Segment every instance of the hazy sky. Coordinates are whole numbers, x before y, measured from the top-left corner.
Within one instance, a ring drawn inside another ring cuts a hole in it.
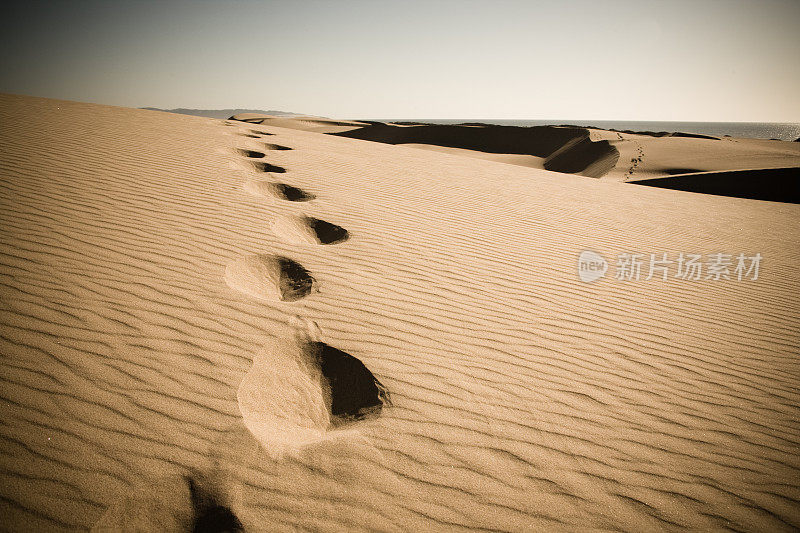
[[[599,1],[354,1],[84,2],[80,0],[44,3],[25,2],[5,13],[0,25],[0,91],[133,107],[249,108],[274,109],[344,118],[585,119],[800,122],[800,1]]]

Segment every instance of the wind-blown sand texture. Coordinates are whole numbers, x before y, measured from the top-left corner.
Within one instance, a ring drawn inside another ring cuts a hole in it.
[[[294,129],[28,97],[0,96],[0,107],[2,404],[0,512],[4,529],[19,531],[140,528],[183,531],[215,524],[228,530],[263,531],[368,529],[378,531],[510,530],[675,530],[680,528],[786,531],[800,527],[800,272],[800,206],[638,186]],[[764,258],[758,281],[602,280],[587,285],[576,278],[577,255],[588,247],[614,258],[618,253],[761,253]]]

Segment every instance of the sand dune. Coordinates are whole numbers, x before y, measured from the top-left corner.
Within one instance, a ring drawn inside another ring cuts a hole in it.
[[[248,531],[626,530],[712,530],[787,531],[800,528],[800,365],[800,246],[800,206],[639,186],[290,128],[17,96],[0,96],[0,262],[3,425],[0,430],[3,528],[19,531],[114,530],[124,524],[178,531],[211,523]],[[577,280],[577,255],[590,247],[612,261],[621,253],[761,253],[764,262],[757,280]],[[646,137],[672,143],[724,143],[748,157],[754,145],[734,141]],[[552,145],[587,137],[570,129],[554,130]],[[785,158],[783,145],[769,157]]]
[[[719,138],[703,135],[679,132],[639,132],[591,129],[575,126],[558,126],[518,127],[481,124],[440,125],[411,122],[407,123],[310,121],[305,118],[284,118],[237,115],[231,118],[283,127],[405,146],[451,154],[589,177],[632,181],[681,174],[774,168],[800,167],[800,146],[789,142],[754,139]],[[714,194],[726,195],[725,187],[715,189]]]
[[[361,127],[368,124],[364,122],[352,121],[340,121],[316,117],[299,116],[290,118],[284,117],[253,113],[245,113],[231,116],[230,119],[234,120],[264,125],[296,129],[303,131],[311,131],[319,133],[334,133],[346,131]]]
[[[662,137],[595,130],[591,130],[593,138],[609,140],[620,152],[619,162],[605,177],[632,181],[681,174],[776,168],[800,167],[800,146],[791,142],[756,139],[723,138],[719,139],[692,138],[685,135]]]
[[[693,173],[679,173],[670,177],[641,180],[632,183],[656,187],[694,192],[781,202],[800,203],[800,166],[791,168],[777,168],[742,170],[719,172]]]
[[[579,173],[586,176],[599,177],[613,167],[619,153],[606,140],[592,141],[588,129],[573,127],[543,126],[527,128],[507,126],[473,125],[399,125],[376,122],[362,127],[339,132],[326,132],[334,135],[393,144],[423,144],[506,155],[513,154],[543,158],[543,168],[559,172]],[[506,158],[506,162],[515,162]]]
[[[544,158],[530,155],[510,154],[497,154],[481,151],[424,144],[407,143],[402,146],[466,157],[470,157],[480,159],[541,169],[544,169]]]
[[[209,118],[226,119],[233,115],[240,115],[246,113],[256,113],[261,115],[278,116],[302,116],[296,113],[275,110],[271,110],[233,109],[189,109],[185,108],[169,109],[163,109],[151,107],[145,107],[140,109],[142,109],[197,116]]]

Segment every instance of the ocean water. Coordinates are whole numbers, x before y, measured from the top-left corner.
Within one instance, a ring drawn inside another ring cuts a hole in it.
[[[557,119],[545,120],[500,120],[484,119],[480,120],[472,119],[465,120],[433,119],[416,119],[415,122],[421,122],[437,124],[455,124],[467,122],[478,122],[492,124],[513,126],[570,125],[608,129],[661,132],[677,132],[694,133],[719,137],[725,136],[750,138],[773,139],[792,141],[800,137],[800,123],[724,122],[669,122],[594,120]]]

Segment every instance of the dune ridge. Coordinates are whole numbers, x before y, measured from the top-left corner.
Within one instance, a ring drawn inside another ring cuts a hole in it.
[[[566,125],[527,127],[500,126],[478,123],[440,125],[411,122],[404,123],[319,121],[310,126],[305,119],[290,119],[259,115],[244,117],[249,121],[289,128],[412,147],[469,157],[589,177],[631,181],[664,177],[677,174],[793,167],[800,168],[800,149],[791,143],[773,140],[720,138],[705,135],[677,132],[645,132],[605,130]],[[710,190],[707,181],[703,193],[742,197],[727,192],[730,187],[720,186]],[[750,193],[743,197],[759,199],[771,199],[756,193]],[[241,119],[243,115],[235,115],[231,119]],[[661,184],[678,183],[674,179]]]
[[[3,421],[0,431],[1,512],[8,529],[66,531],[167,513],[179,529],[214,508],[249,531],[340,530],[668,530],[685,528],[789,531],[800,527],[799,415],[800,247],[800,206],[644,187],[269,125],[236,123],[149,111],[4,95],[0,97],[0,258]],[[577,256],[591,247],[612,262],[619,253],[761,253],[765,259],[758,281],[657,279],[626,282],[608,278],[587,285],[577,279]],[[323,343],[358,360],[376,380],[367,389],[392,393],[379,415],[331,425],[321,364],[304,371],[293,320],[318,324]],[[225,283],[226,266],[249,256],[285,257],[306,269],[317,289],[298,299],[259,298]],[[347,230],[349,238],[332,246],[291,239],[273,229],[276,220],[313,217]],[[303,446],[286,432],[295,426],[319,432]],[[250,412],[240,406],[240,388],[261,393]],[[303,193],[304,203],[273,192],[290,187]],[[276,435],[289,444],[281,453],[263,443]],[[284,173],[260,172],[253,161],[281,167]],[[247,158],[239,149],[265,153],[263,158]],[[264,142],[292,148],[267,151]],[[186,476],[197,481],[195,497]]]
[[[334,135],[393,144],[426,144],[493,153],[527,155],[543,158],[543,167],[548,170],[573,173],[594,177],[600,177],[613,167],[619,153],[607,140],[594,141],[590,138],[588,129],[575,127],[543,126],[524,128],[509,126],[496,126],[478,125],[470,126],[426,125],[404,126],[382,123],[372,123],[367,126],[347,131],[329,133]]]
[[[270,110],[232,109],[191,109],[185,108],[165,109],[150,107],[144,107],[140,109],[165,112],[219,119],[226,119],[232,115],[239,115],[245,113],[266,115],[273,116],[301,116],[301,114],[275,110]]]

